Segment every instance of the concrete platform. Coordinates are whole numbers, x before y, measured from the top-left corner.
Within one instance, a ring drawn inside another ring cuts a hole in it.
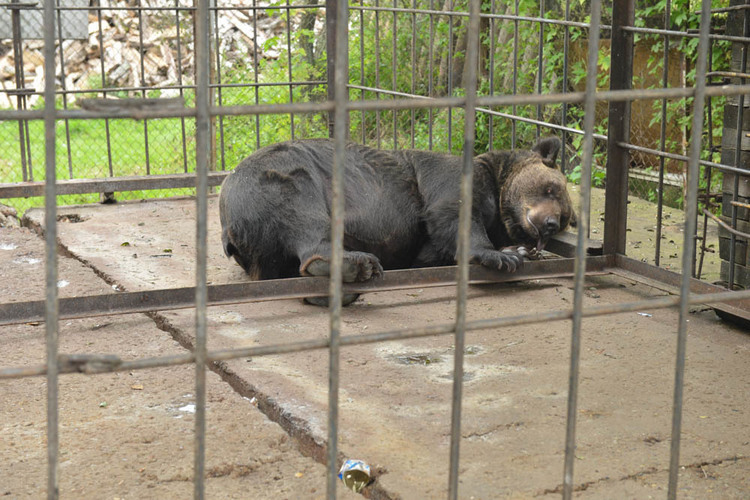
[[[459,497],[476,499],[558,497],[562,481],[570,323],[565,321],[472,332],[467,336]],[[575,481],[581,498],[663,498],[667,483],[677,312],[670,309],[621,314],[584,321]],[[344,348],[341,361],[340,449],[345,457],[363,459],[376,468],[378,477],[365,493],[374,498],[445,498],[447,484],[453,338],[444,336]],[[719,321],[711,310],[697,307],[690,318],[679,498],[748,498],[750,471],[750,335]],[[113,286],[131,291],[194,285],[194,200],[165,200],[100,206],[61,208],[60,245],[107,283],[92,294]],[[320,458],[325,444],[328,358],[325,350],[220,362],[212,368],[241,395],[255,399],[260,409],[284,428],[302,453]],[[328,311],[291,300],[209,308],[209,349],[256,346],[327,337]],[[451,322],[456,312],[453,286],[367,294],[343,312],[345,335]],[[471,320],[570,308],[573,295],[571,279],[548,279],[512,284],[472,287],[468,315]],[[663,295],[663,291],[614,275],[587,279],[586,304],[613,304]],[[247,279],[238,266],[225,258],[220,245],[217,198],[209,200],[209,283],[231,283]],[[187,310],[156,313],[149,319],[185,347],[193,345],[194,312]],[[153,355],[154,351],[138,349],[146,337],[134,338],[134,329],[123,325],[108,328],[119,342],[132,342],[132,357]],[[265,433],[239,427],[249,451]],[[225,411],[256,412],[239,397]],[[42,211],[29,211],[26,224],[40,228]],[[219,412],[209,415],[209,430],[221,422]],[[9,390],[26,381],[10,381],[1,386]],[[288,493],[284,498],[311,498],[305,493]],[[186,373],[185,392],[192,390],[190,375]],[[291,487],[297,477],[279,479]],[[236,445],[232,431],[222,437]],[[0,289],[3,302],[12,292]],[[164,335],[153,328],[150,335]]]

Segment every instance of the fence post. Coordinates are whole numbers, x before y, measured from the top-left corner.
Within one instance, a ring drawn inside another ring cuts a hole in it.
[[[629,141],[630,127],[630,101],[617,101],[609,103],[609,121],[605,201],[605,217],[603,247],[604,254],[625,254],[627,218],[629,151],[620,145]],[[610,90],[629,90],[632,85],[633,47],[633,33],[621,28],[628,26],[632,26],[634,22],[634,0],[614,0],[612,22]]]
[[[327,96],[329,102],[335,102],[335,97],[336,93],[333,81],[335,73],[336,38],[337,4],[336,0],[326,0],[326,5],[325,9],[326,17],[326,37],[327,71]],[[335,110],[328,111],[328,126],[330,139],[334,137],[334,122]]]
[[[722,209],[721,220],[742,232],[750,232],[750,211],[745,208],[739,208],[735,203],[747,204],[750,200],[750,143],[746,138],[750,130],[750,112],[747,112],[748,101],[744,95],[727,97],[724,113],[721,154],[721,163],[748,170],[747,176],[725,173],[723,177],[722,194]],[[721,260],[721,279],[727,282],[728,289],[733,289],[736,283],[741,288],[750,288],[750,255],[748,251],[748,241],[720,227],[719,232],[719,248]],[[728,12],[726,34],[747,37],[750,32],[750,14],[747,9]],[[731,71],[743,75],[747,70],[749,52],[746,45],[736,42],[732,44],[732,63]],[[744,84],[748,80],[740,77],[732,79],[732,84]],[[730,6],[743,5],[745,0],[730,0]]]

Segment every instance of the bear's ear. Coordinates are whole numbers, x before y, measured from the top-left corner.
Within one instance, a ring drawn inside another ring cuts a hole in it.
[[[540,140],[532,149],[532,150],[540,155],[544,164],[549,167],[554,168],[558,154],[561,148],[561,142],[559,138],[555,137],[549,137]]]

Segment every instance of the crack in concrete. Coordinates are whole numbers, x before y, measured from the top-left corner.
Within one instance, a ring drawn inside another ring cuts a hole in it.
[[[575,485],[572,491],[584,491],[593,485],[610,482],[627,481],[654,474],[661,473],[668,473],[670,469],[666,468],[661,469],[654,467],[650,467],[643,470],[617,478],[605,477]],[[736,454],[735,456],[701,462],[680,466],[681,469],[691,469],[702,470],[703,466],[714,465],[719,465],[728,462],[738,462],[750,458]],[[558,494],[563,492],[563,484],[560,484],[552,489],[546,489],[535,494],[534,497],[539,497],[551,494]]]
[[[310,431],[308,422],[301,418],[296,417],[286,410],[273,398],[261,392],[254,386],[234,372],[225,361],[216,361],[206,366],[215,373],[238,394],[249,399],[255,398],[259,410],[271,421],[277,424],[291,437],[299,452],[321,464],[326,465],[326,443],[315,438]],[[195,349],[192,339],[187,333],[170,322],[167,317],[156,311],[143,313],[152,320],[158,329],[167,333],[185,349],[191,352]],[[112,277],[72,251],[58,238],[57,243],[58,254],[77,261],[91,270],[98,277],[118,291],[127,291],[126,287]],[[377,500],[400,500],[401,496],[387,491],[378,484],[377,478],[387,473],[387,469],[382,467],[372,467],[372,483],[359,493],[366,498]],[[43,239],[45,233],[43,226],[25,217],[20,221],[23,226],[32,230]],[[339,451],[338,461],[342,463],[348,458]]]

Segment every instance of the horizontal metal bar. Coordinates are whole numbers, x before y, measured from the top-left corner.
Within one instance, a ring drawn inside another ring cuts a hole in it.
[[[702,302],[733,319],[750,324],[750,290],[727,292],[726,288],[714,285],[695,279],[690,279],[690,292],[696,294],[714,294],[715,300]],[[615,268],[609,270],[614,273],[649,284],[657,288],[669,287],[672,292],[679,293],[682,278],[680,274],[621,255],[615,255]],[[690,304],[697,303],[691,299]]]
[[[110,355],[92,355],[73,358],[60,355],[61,367],[60,373],[99,373],[111,371],[126,371],[139,369],[180,365],[194,362],[194,356],[191,352],[184,354],[124,361]],[[234,359],[299,352],[328,347],[328,337],[319,339],[247,348],[210,351],[207,355],[207,364]],[[344,336],[340,338],[340,346],[351,346],[414,338],[453,334],[454,323],[424,327]],[[553,311],[538,312],[513,316],[466,322],[466,330],[472,330],[506,328],[520,325],[572,319],[573,309]],[[630,312],[636,312],[669,308],[679,305],[680,296],[670,295],[638,301],[586,307],[582,311],[582,316],[587,318]],[[689,299],[689,304],[719,304],[724,305],[729,302],[750,301],[750,290],[732,292],[724,291],[692,294]],[[0,369],[0,379],[5,379],[45,375],[47,366],[41,364],[25,367],[16,367]],[[620,274],[616,269],[603,269]],[[631,273],[621,273],[631,278]]]
[[[357,11],[363,11],[384,12],[436,16],[469,17],[469,12],[438,10],[400,8],[396,7],[387,7],[352,5],[349,9]],[[510,14],[499,14],[481,13],[479,18],[527,22],[544,24],[557,25],[572,27],[577,27],[587,29],[591,27],[588,23],[577,22],[573,21],[547,18],[523,16]],[[611,29],[611,25],[600,25],[600,29],[608,30]]]
[[[91,179],[81,179],[61,180],[56,183],[58,195],[131,191],[144,190],[190,188],[196,186],[196,174],[171,174],[169,175],[134,176],[126,176],[113,178]],[[45,181],[10,183],[0,184],[0,198],[24,198],[44,195]],[[228,172],[209,172],[209,186],[218,186],[228,174]]]
[[[564,231],[552,237],[545,247],[546,250],[557,255],[568,258],[574,258],[577,245],[577,235],[570,232]],[[586,256],[599,256],[603,255],[603,245],[601,240],[593,240],[585,238]]]
[[[351,111],[363,111],[443,108],[464,107],[465,97],[420,98],[389,100],[365,100],[349,101],[345,107]],[[334,109],[334,104],[331,100],[318,103],[303,103],[217,107],[211,107],[210,116],[254,115],[327,112]],[[477,106],[494,107],[542,104],[583,103],[584,92],[573,93],[527,94],[482,96],[476,98]],[[152,110],[135,113],[125,111],[114,113],[92,112],[81,110],[58,110],[55,115],[60,119],[71,119],[137,118],[135,119],[195,117],[195,108],[187,108],[183,110]],[[694,93],[694,87],[681,88],[636,89],[596,92],[595,97],[597,101],[621,101],[669,99],[691,97]],[[750,95],[750,84],[746,85],[733,85],[713,86],[706,89],[706,96]],[[42,119],[43,110],[0,110],[0,121],[21,119],[34,120]]]
[[[6,9],[11,10],[26,10],[38,8],[38,2],[23,2],[13,3],[0,3],[0,7],[8,8]]]
[[[580,135],[584,135],[584,131],[579,129],[558,125],[548,122],[533,119],[496,111],[484,108],[478,108],[476,112],[481,112],[495,116],[531,124],[541,126],[560,131],[564,131],[570,133]],[[607,140],[607,136],[595,133],[591,135],[596,139],[605,141]]]
[[[736,236],[746,239],[750,239],[750,234],[739,231],[733,228],[729,225],[713,214],[706,210],[702,209],[703,214],[709,217],[713,220],[720,226],[727,231]]]
[[[622,142],[616,144],[620,147],[634,151],[640,152],[657,156],[685,162],[689,161],[688,156],[666,152]],[[744,176],[750,176],[750,170],[735,167],[718,163],[700,160],[700,165],[715,168],[719,170]]]
[[[190,308],[195,305],[195,287],[186,287],[137,292],[128,292],[69,298],[61,298],[59,302],[60,318],[65,319]],[[208,286],[208,305],[221,305],[268,300],[311,297],[328,295],[329,280],[325,277],[296,278],[215,285]],[[357,293],[436,286],[455,285],[456,266],[442,267],[388,271],[381,278],[365,282],[344,284],[344,293]],[[525,262],[523,268],[513,273],[503,273],[479,266],[471,266],[471,283],[509,282],[522,280],[569,276],[573,273],[573,259],[549,259]],[[44,300],[0,304],[0,325],[17,324],[44,321]],[[606,259],[602,257],[592,257],[588,267],[594,272],[603,272]]]
[[[108,94],[119,92],[137,92],[157,90],[195,90],[195,85],[183,84],[185,85],[166,85],[115,87],[84,89],[59,89],[56,95],[93,94],[91,93]],[[328,83],[323,80],[311,80],[307,81],[273,82],[224,83],[218,83],[210,84],[208,88],[215,89],[237,89],[262,87],[260,88],[299,86],[324,85]],[[43,92],[30,89],[0,89],[0,93],[5,93],[10,95],[14,95],[21,92],[25,95],[43,95]],[[126,100],[122,99],[110,98],[111,101]]]
[[[622,30],[637,33],[686,38],[699,38],[699,33],[695,32],[695,33],[670,30],[662,29],[631,26],[623,26]],[[737,36],[710,34],[709,37],[712,40],[720,40],[741,43],[750,43],[750,38]]]
[[[189,6],[175,6],[171,7],[153,6],[129,6],[125,7],[113,6],[92,5],[83,7],[79,6],[54,6],[55,12],[74,11],[124,11],[133,12],[156,11],[167,11],[171,12],[180,11],[191,11],[195,12],[198,8]],[[279,10],[321,9],[325,7],[323,4],[311,4],[299,5],[277,4],[279,5],[245,6],[212,6],[207,9],[212,12],[219,11],[256,11]]]

